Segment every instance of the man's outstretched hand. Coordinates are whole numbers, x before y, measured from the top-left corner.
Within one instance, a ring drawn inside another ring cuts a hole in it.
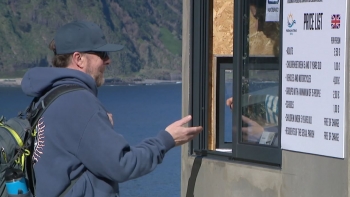
[[[176,121],[168,126],[167,126],[165,130],[172,136],[175,142],[175,146],[178,146],[184,144],[188,142],[198,135],[202,130],[203,129],[201,126],[195,127],[184,127],[183,125],[187,124],[192,118],[191,115],[189,115],[185,117],[177,121]]]

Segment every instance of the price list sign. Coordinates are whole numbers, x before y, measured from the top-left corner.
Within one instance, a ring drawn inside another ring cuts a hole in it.
[[[281,143],[282,149],[327,156],[339,158],[344,158],[345,114],[345,83],[346,33],[347,1],[343,0],[283,0],[283,22],[282,67],[282,90]]]

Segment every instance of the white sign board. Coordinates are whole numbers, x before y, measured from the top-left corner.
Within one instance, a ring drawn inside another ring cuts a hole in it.
[[[266,10],[265,21],[268,22],[277,22],[279,21],[280,5],[280,0],[266,0]]]
[[[283,149],[340,158],[344,158],[345,128],[345,88],[346,26],[347,25],[346,16],[347,0],[283,0],[283,22],[282,88],[281,145]]]

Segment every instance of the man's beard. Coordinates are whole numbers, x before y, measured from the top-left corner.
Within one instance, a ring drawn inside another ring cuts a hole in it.
[[[96,79],[95,80],[95,81],[97,85],[97,87],[99,87],[103,85],[105,81],[104,77],[102,76],[104,75],[98,75],[100,76]]]
[[[94,72],[93,68],[90,66],[88,66],[87,71],[87,75],[88,73],[91,77],[92,76],[96,83],[97,87],[99,87],[103,85],[105,81],[103,74],[103,72],[99,70],[94,70],[97,72]],[[95,73],[98,73],[96,76]]]

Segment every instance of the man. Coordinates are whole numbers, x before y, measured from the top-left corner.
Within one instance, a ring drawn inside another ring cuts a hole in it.
[[[108,56],[108,52],[121,50],[124,46],[107,43],[101,29],[94,23],[83,21],[77,21],[65,25],[58,29],[50,48],[55,53],[52,61],[54,68],[49,67],[43,68],[33,68],[26,73],[22,81],[22,90],[28,95],[34,97],[41,97],[50,90],[63,84],[78,84],[86,89],[66,93],[53,102],[44,113],[37,126],[37,136],[33,158],[34,162],[34,170],[36,178],[36,197],[58,196],[65,192],[73,180],[77,180],[65,196],[104,197],[119,196],[118,183],[142,176],[154,170],[157,165],[161,163],[166,152],[170,149],[188,142],[192,139],[201,131],[203,127],[192,127],[186,128],[182,126],[191,120],[191,116],[187,116],[169,125],[165,130],[160,132],[156,137],[146,139],[137,146],[131,147],[125,139],[113,129],[111,117],[97,98],[97,87],[102,85],[104,81],[103,73],[111,61]]]

